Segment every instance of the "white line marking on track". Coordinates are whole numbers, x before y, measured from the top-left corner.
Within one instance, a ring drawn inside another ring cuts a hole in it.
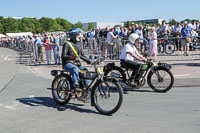
[[[9,55],[8,55],[4,57],[4,60],[9,61],[10,61],[14,59],[8,59]]]
[[[13,103],[12,105],[8,105],[0,104],[0,108],[1,107],[12,110],[16,110],[16,107],[20,104],[17,102]]]
[[[174,75],[174,77],[179,77],[188,76],[192,74],[184,74],[182,75]]]
[[[8,56],[6,56],[5,55],[4,60],[7,60]]]

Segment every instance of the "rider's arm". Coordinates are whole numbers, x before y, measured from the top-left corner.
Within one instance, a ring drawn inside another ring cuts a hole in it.
[[[140,54],[138,55],[139,57],[142,61],[146,61],[147,59]]]
[[[65,43],[62,49],[62,53],[61,58],[65,60],[69,60],[71,55],[68,55],[69,45],[66,43]]]
[[[92,63],[90,61],[85,55],[82,50],[81,48],[80,51],[80,55],[79,53],[80,58],[88,64]]]
[[[133,57],[138,60],[141,60],[141,58],[134,53],[132,52],[127,52],[127,54],[129,54]]]

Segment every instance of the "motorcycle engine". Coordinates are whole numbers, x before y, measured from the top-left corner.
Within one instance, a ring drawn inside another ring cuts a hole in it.
[[[136,80],[136,81],[133,79],[132,79],[128,81],[128,85],[130,85],[130,86],[138,89],[144,86],[146,82],[146,80],[143,76],[142,78],[139,79],[141,80]]]

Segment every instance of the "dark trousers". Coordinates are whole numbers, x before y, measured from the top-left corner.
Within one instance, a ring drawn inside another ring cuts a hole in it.
[[[139,75],[141,66],[141,64],[139,64],[139,63],[128,60],[120,60],[120,63],[123,68],[129,69],[133,70],[131,77],[132,78],[136,78],[137,75]]]

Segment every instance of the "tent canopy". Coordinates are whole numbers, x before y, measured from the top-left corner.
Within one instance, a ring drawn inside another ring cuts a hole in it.
[[[0,33],[0,38],[7,37],[5,35],[1,34]]]
[[[24,32],[20,33],[6,33],[7,36],[12,37],[25,36],[30,36],[34,35],[30,32]]]

